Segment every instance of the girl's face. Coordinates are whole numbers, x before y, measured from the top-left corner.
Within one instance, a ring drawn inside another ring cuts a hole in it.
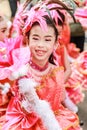
[[[0,24],[0,41],[5,41],[3,40],[9,36],[9,29],[8,29],[6,21],[1,21]]]
[[[50,56],[53,51],[55,46],[56,46],[55,41],[55,36],[56,38],[55,33],[54,28],[53,28],[49,26],[47,26],[47,31],[43,31],[41,27],[38,25],[36,25],[32,27],[30,32],[29,39],[29,45],[32,57],[32,59],[35,63],[39,64],[41,63],[43,67],[48,61]]]

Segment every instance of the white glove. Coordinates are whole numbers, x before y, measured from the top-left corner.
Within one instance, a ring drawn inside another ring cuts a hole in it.
[[[51,108],[48,102],[43,100],[40,100],[36,92],[35,93],[35,88],[34,88],[37,84],[31,79],[24,78],[24,79],[19,80],[18,82],[19,86],[19,90],[25,97],[25,101],[22,102],[22,106],[27,107],[24,109],[28,112],[30,112],[30,110],[32,110],[36,112],[42,120],[42,121],[44,125],[47,129],[48,130],[62,130],[58,122],[55,117],[54,113]]]
[[[37,114],[38,112],[38,114],[42,120],[42,121],[44,125],[47,129],[48,130],[62,130],[62,129],[59,124],[55,116],[53,111],[50,106],[48,102],[43,100],[39,100],[38,104],[37,104],[34,106],[34,110]]]
[[[75,105],[69,97],[67,93],[67,90],[66,92],[66,97],[64,101],[63,102],[64,106],[67,107],[67,108],[75,113],[79,112],[78,111],[78,106],[76,106],[76,103]]]
[[[20,79],[18,82],[19,89],[20,93],[24,95],[24,96],[29,102],[33,104],[34,103],[38,101],[36,100],[40,100],[39,99],[34,87],[36,87],[37,83],[32,79],[28,78],[30,79],[26,78],[22,78],[24,79]]]
[[[28,65],[26,65],[28,64],[24,65],[19,69],[16,71],[12,72],[12,73],[8,78],[13,81],[14,80],[26,75],[28,71]]]

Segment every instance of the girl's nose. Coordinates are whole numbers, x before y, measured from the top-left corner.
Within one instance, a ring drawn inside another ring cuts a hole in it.
[[[39,41],[38,43],[38,47],[43,47],[44,46],[44,42],[43,41]]]

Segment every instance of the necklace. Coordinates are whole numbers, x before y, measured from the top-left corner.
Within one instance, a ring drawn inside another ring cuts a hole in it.
[[[44,67],[41,67],[36,64],[32,61],[30,59],[29,63],[32,68],[39,71],[43,71],[47,69],[48,68],[48,64],[50,63],[47,62]]]
[[[42,69],[40,66],[40,68],[35,64],[31,62],[29,62],[29,68],[32,78],[34,78],[34,80],[40,83],[41,80],[43,76],[51,72],[52,68],[51,64],[49,63],[47,63]]]

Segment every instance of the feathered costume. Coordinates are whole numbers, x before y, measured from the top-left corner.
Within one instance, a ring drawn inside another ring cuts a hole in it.
[[[83,101],[85,96],[85,93],[83,92],[87,91],[87,51],[83,51],[85,52],[82,52],[78,58],[71,64],[72,71],[71,75],[68,80],[66,84],[66,88],[68,92],[69,96],[75,104],[77,104]]]
[[[63,80],[64,71],[62,66],[60,67],[55,66],[50,63],[46,66],[44,70],[42,71],[35,66],[30,60],[30,54],[29,47],[25,47],[23,48],[17,48],[12,50],[10,54],[10,50],[9,52],[9,59],[11,59],[10,64],[9,66],[0,66],[0,68],[3,72],[3,78],[9,78],[9,80],[11,80],[15,82],[15,83],[11,89],[13,95],[7,109],[5,117],[5,121],[6,121],[2,127],[1,125],[1,130],[13,130],[11,129],[18,130],[81,130],[80,126],[79,125],[79,120],[76,114],[63,107],[62,102],[64,100],[65,96],[65,90]],[[52,4],[50,1],[46,3],[39,3],[37,4],[29,10],[25,10],[24,14],[21,14],[21,17],[26,20],[25,25],[23,29],[24,33],[28,32],[32,26],[33,23],[37,21],[43,29],[46,29],[46,23],[44,20],[44,16],[47,15],[51,18],[49,12],[52,8],[53,12],[50,11],[51,13],[55,13],[53,9],[56,7],[57,8],[61,8],[62,6],[61,2],[59,0],[58,2],[52,1]],[[57,17],[60,18],[60,17],[57,13]],[[68,9],[65,5],[64,7],[68,10]],[[47,7],[50,7],[48,11]],[[27,20],[25,19],[28,18]]]

